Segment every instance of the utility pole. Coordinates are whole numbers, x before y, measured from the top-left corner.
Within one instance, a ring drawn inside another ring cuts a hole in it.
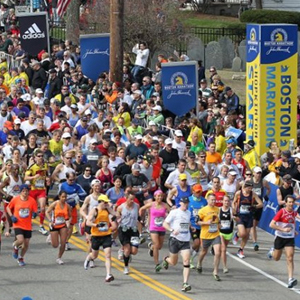
[[[117,81],[122,83],[123,53],[123,45],[124,23],[124,0],[110,0],[110,80],[114,82]]]

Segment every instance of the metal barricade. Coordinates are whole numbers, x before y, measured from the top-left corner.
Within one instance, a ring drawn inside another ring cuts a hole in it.
[[[21,63],[21,60],[15,60],[13,56],[1,51],[0,54],[1,61],[3,59],[5,59],[7,63],[8,69],[9,70],[14,67],[19,67]]]

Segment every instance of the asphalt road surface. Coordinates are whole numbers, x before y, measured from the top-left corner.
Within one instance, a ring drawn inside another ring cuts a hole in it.
[[[299,299],[300,293],[300,268],[299,250],[295,255],[295,277],[299,279],[299,285],[290,291],[287,287],[287,269],[284,255],[281,261],[277,262],[267,260],[266,254],[273,240],[272,236],[259,230],[260,250],[254,253],[251,241],[245,251],[246,258],[242,260],[236,256],[237,247],[230,245],[228,252],[228,262],[229,274],[222,274],[222,264],[220,270],[221,282],[216,282],[212,276],[212,268],[213,256],[209,253],[203,262],[203,274],[198,274],[195,270],[191,270],[190,283],[193,289],[187,293],[181,293],[182,277],[182,261],[176,266],[155,274],[153,260],[148,254],[147,242],[140,247],[139,252],[130,265],[130,275],[123,275],[123,264],[117,258],[118,247],[113,247],[113,266],[112,270],[115,280],[110,283],[105,283],[105,272],[103,251],[99,253],[95,269],[84,270],[83,265],[86,255],[87,245],[84,238],[78,235],[73,236],[71,240],[72,250],[65,252],[63,258],[65,265],[56,265],[57,250],[46,244],[46,237],[40,234],[35,223],[30,248],[25,257],[26,267],[20,267],[11,255],[13,237],[8,238],[2,237],[2,249],[0,255],[0,300],[20,300],[25,296],[29,296],[34,300],[97,300],[117,300],[121,299],[130,300],[159,300],[172,299],[185,300],[192,299],[203,300],[262,299],[271,300]],[[161,253],[161,259],[168,253],[166,240]]]

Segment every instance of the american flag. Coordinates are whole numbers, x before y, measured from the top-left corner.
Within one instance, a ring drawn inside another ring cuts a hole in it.
[[[68,6],[71,1],[72,0],[58,0],[57,9],[58,7],[58,14],[61,18],[63,16],[66,11],[66,10]]]

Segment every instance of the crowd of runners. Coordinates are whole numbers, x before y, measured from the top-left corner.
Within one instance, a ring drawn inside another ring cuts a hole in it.
[[[263,202],[268,200],[270,192],[269,182],[277,184],[278,212],[270,224],[276,231],[274,244],[267,257],[279,260],[284,249],[287,260],[289,289],[296,285],[293,261],[295,242],[298,190],[293,187],[293,179],[300,179],[300,153],[288,150],[281,151],[275,140],[270,143],[268,152],[260,156],[256,153],[254,140],[246,140],[245,129],[246,122],[238,95],[224,82],[213,65],[207,71],[199,61],[199,112],[192,110],[183,117],[176,116],[164,108],[161,77],[161,64],[177,60],[188,61],[187,55],[167,57],[158,54],[155,73],[145,70],[150,53],[145,42],[132,47],[137,59],[133,64],[125,54],[122,82],[110,82],[108,73],[101,73],[95,83],[83,74],[80,65],[80,48],[67,41],[52,47],[52,53],[42,53],[40,61],[22,57],[20,67],[10,69],[4,58],[0,65],[0,127],[1,155],[0,190],[3,206],[0,213],[2,230],[5,237],[15,236],[12,255],[22,268],[32,233],[32,219],[37,218],[40,232],[54,248],[58,248],[56,263],[62,266],[64,252],[70,250],[69,237],[78,232],[85,236],[90,248],[83,265],[86,270],[92,267],[101,247],[105,253],[106,283],[114,280],[111,269],[111,245],[119,247],[118,258],[124,262],[124,274],[130,274],[129,265],[133,263],[140,246],[148,239],[148,250],[157,273],[177,264],[179,253],[183,259],[183,292],[191,290],[189,280],[190,268],[201,274],[203,261],[210,250],[214,254],[213,280],[220,281],[220,261],[224,274],[230,272],[226,256],[228,243],[239,244],[237,255],[240,259],[246,258],[245,247],[251,234],[254,251],[259,251],[258,222],[263,216]],[[224,134],[229,127],[239,129],[241,133],[238,138]],[[161,251],[163,243],[168,243],[169,253]]]

